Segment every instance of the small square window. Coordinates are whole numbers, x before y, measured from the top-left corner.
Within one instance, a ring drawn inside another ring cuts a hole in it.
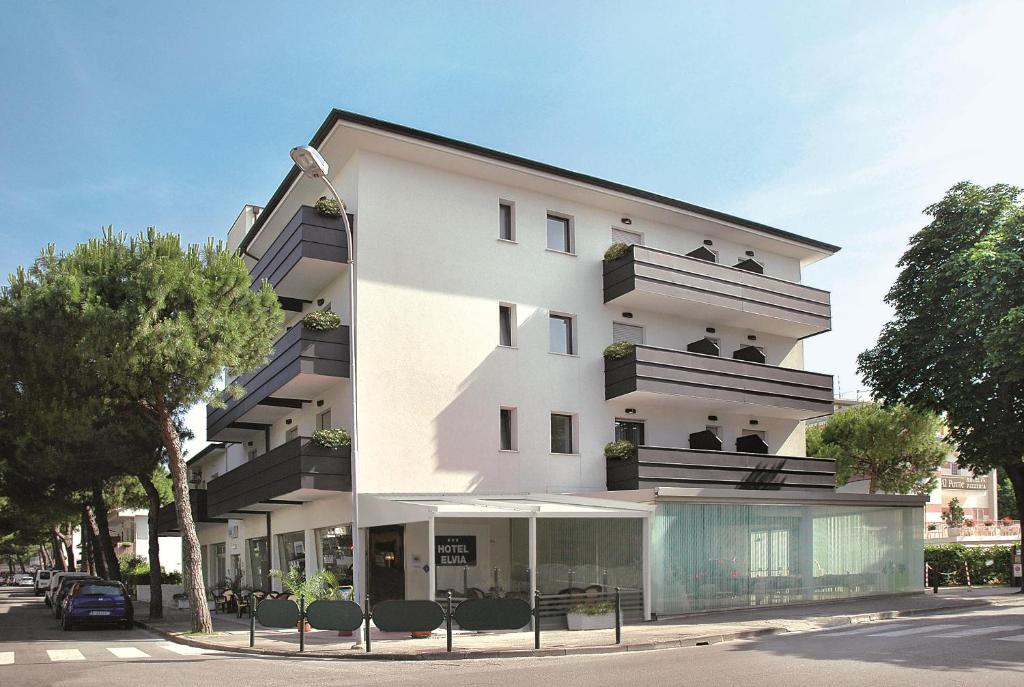
[[[569,218],[551,214],[547,214],[547,248],[555,251],[567,253],[573,253],[574,251],[571,220]]]
[[[515,335],[517,323],[515,306],[511,304],[499,304],[499,346],[511,347],[515,346]]]
[[[549,314],[549,352],[571,355],[575,355],[576,349],[574,338],[574,318],[567,315]]]
[[[332,428],[332,423],[331,410],[327,409],[317,415],[317,429],[328,429]]]
[[[515,241],[514,213],[512,204],[504,201],[499,201],[499,239],[507,241]]]
[[[574,437],[573,416],[568,414],[551,413],[551,452],[561,454],[574,454]]]
[[[502,407],[499,412],[499,449],[505,451],[513,451],[517,450],[516,408]]]
[[[615,227],[612,227],[612,243],[624,243],[628,245],[643,245],[643,236],[639,233]]]

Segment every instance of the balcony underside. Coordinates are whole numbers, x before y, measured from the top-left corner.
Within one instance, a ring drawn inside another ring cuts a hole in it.
[[[227,519],[214,518],[208,515],[206,491],[201,489],[190,489],[190,498],[194,523],[197,528],[210,524],[219,524],[226,523]],[[176,504],[172,502],[161,507],[158,516],[158,534],[163,535],[174,535],[180,533],[176,509]]]
[[[629,460],[607,460],[607,486],[609,490],[632,490],[657,487],[706,487],[757,490],[835,490],[835,464],[832,460],[745,453],[641,446],[637,451],[637,458]]]
[[[715,263],[634,245],[628,256],[604,264],[604,301],[621,308],[681,315],[719,325],[748,329],[799,339],[827,331],[831,328],[829,294],[821,290]]]

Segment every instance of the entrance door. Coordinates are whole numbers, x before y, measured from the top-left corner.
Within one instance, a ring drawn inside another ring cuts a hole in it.
[[[405,574],[403,550],[404,532],[404,525],[370,527],[368,534],[368,587],[372,604],[387,600],[403,600],[405,596]]]

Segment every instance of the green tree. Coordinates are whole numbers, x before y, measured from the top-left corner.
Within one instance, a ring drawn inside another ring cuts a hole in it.
[[[998,512],[995,517],[1000,518],[1008,517],[1013,518],[1017,513],[1017,506],[1013,486],[1006,474],[1005,469],[1000,467],[997,474],[997,486]]]
[[[904,402],[914,407],[943,414],[950,438],[959,448],[959,463],[980,475],[1002,466],[1014,488],[1018,517],[1024,513],[1024,355],[1024,208],[1021,203],[1021,189],[1005,185],[985,187],[963,182],[953,187],[940,202],[925,210],[933,220],[911,238],[910,245],[898,263],[902,271],[885,299],[894,309],[894,318],[884,326],[876,346],[858,356],[859,369],[877,397],[888,403]]]
[[[965,521],[965,512],[960,503],[958,498],[953,498],[949,503],[947,509],[943,511],[942,518],[948,527],[961,527]]]
[[[866,476],[869,480],[869,491],[899,494],[931,492],[935,485],[935,473],[948,453],[948,448],[939,437],[940,423],[934,414],[916,412],[904,405],[885,407],[874,404],[864,404],[837,412],[825,423],[807,428],[807,455],[835,458],[838,484],[845,485],[852,476]]]
[[[201,573],[200,549],[191,510],[187,475],[177,423],[188,408],[197,403],[224,403],[216,384],[224,372],[233,377],[264,365],[284,319],[276,295],[266,282],[254,291],[244,259],[220,243],[182,247],[179,237],[150,230],[132,239],[106,230],[102,237],[79,245],[67,255],[55,256],[51,248],[38,259],[31,276],[41,284],[49,318],[57,315],[64,329],[62,352],[74,361],[62,363],[74,385],[96,389],[98,396],[139,413],[158,430],[166,452],[183,544],[183,582],[192,612],[192,631],[207,633],[213,631]],[[226,392],[237,397],[245,392],[238,384],[230,384]]]

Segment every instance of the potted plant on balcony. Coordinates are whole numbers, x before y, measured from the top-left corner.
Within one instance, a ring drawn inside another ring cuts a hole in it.
[[[312,442],[318,446],[329,449],[338,450],[351,444],[351,436],[346,430],[338,428],[330,428],[315,430],[311,437]]]
[[[330,331],[336,329],[340,326],[341,322],[340,316],[335,312],[328,310],[315,310],[306,314],[302,320],[304,326],[308,329],[318,331]]]
[[[957,498],[953,498],[949,503],[948,507],[942,514],[942,518],[948,528],[948,537],[956,537],[960,536],[961,528],[963,526],[965,518],[965,513]]]
[[[321,215],[326,217],[337,218],[341,217],[344,207],[335,199],[323,196],[318,199],[314,205],[314,209]]]
[[[606,459],[611,460],[621,460],[623,461],[637,458],[637,449],[634,443],[627,440],[617,440],[606,444],[604,451]]]
[[[622,242],[615,242],[606,251],[604,255],[604,261],[614,261],[627,255],[630,249],[630,245]]]
[[[623,359],[633,354],[635,350],[635,344],[623,341],[624,342],[616,342],[611,344],[604,349],[604,358],[607,360],[618,360]]]
[[[569,608],[566,613],[568,630],[585,630],[608,629],[615,627],[615,606],[609,602],[588,601],[579,603]]]

